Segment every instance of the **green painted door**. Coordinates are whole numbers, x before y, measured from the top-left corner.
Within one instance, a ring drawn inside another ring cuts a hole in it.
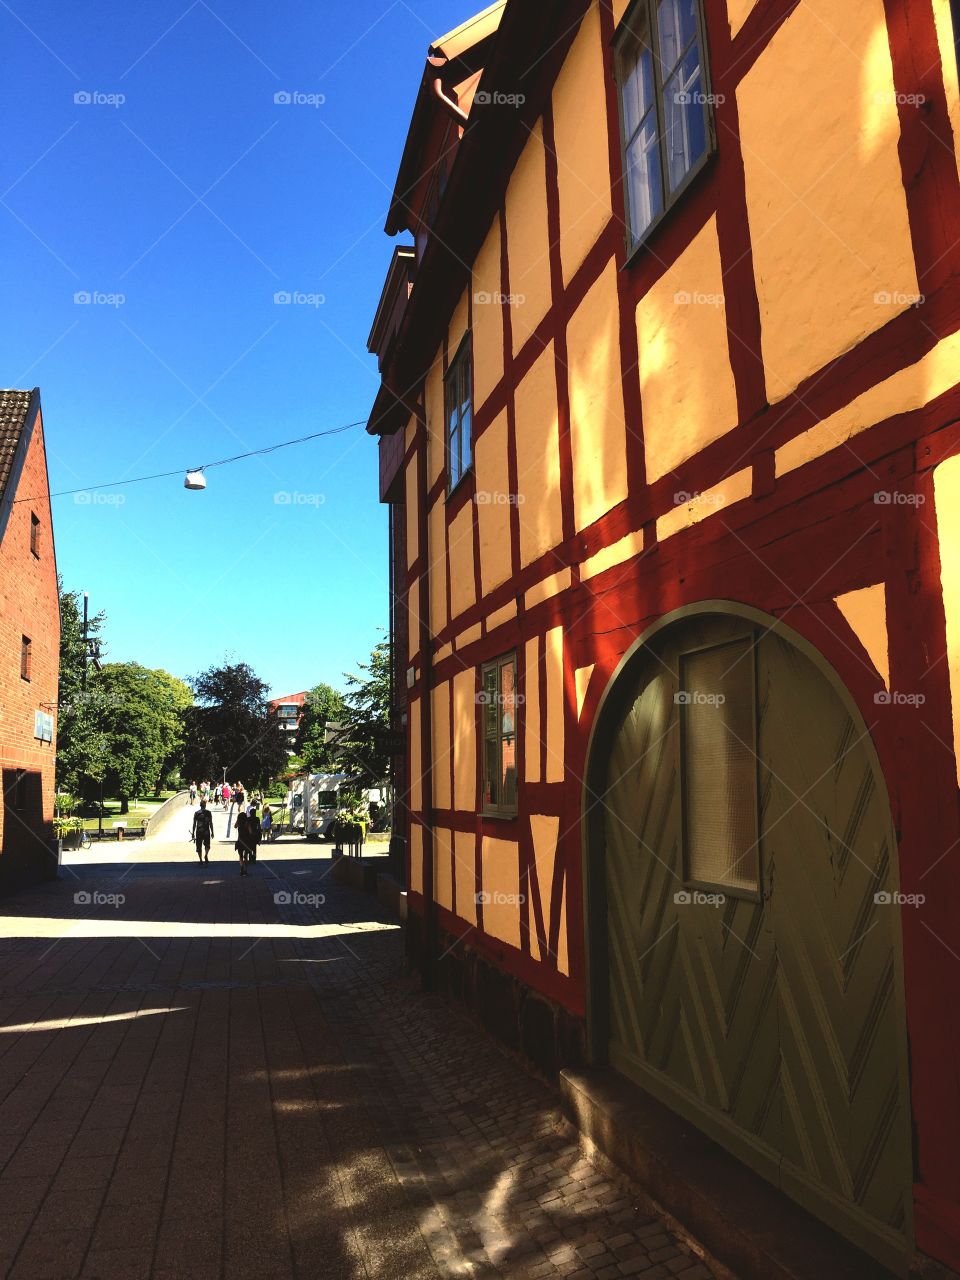
[[[823,668],[787,636],[731,617],[709,613],[661,630],[622,679],[615,730],[610,738],[602,819],[609,1060],[893,1270],[902,1271],[911,1234],[909,1121],[898,911],[882,899],[898,888],[888,802],[865,724]]]

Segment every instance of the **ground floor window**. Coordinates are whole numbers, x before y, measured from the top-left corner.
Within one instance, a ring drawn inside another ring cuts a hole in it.
[[[514,816],[517,812],[517,705],[516,656],[509,654],[487,663],[482,667],[480,700],[482,713],[483,761],[483,780],[482,807],[485,814],[496,816]]]

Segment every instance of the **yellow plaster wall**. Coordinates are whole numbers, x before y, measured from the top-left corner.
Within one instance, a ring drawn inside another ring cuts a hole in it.
[[[477,622],[466,628],[455,637],[455,646],[458,651],[467,647],[481,637],[482,633],[481,623]]]
[[[420,584],[418,578],[410,586],[408,594],[408,655],[410,662],[416,657],[420,649]]]
[[[954,733],[954,745],[960,782],[960,456],[953,456],[934,469],[935,504],[941,566],[941,581],[946,622],[947,655]],[[932,662],[939,655],[931,655]]]
[[[572,582],[572,570],[568,567],[543,579],[527,590],[524,597],[525,607],[528,611],[545,600],[551,598],[569,588]]]
[[[417,427],[417,420],[416,416],[410,416],[404,429],[404,452],[409,451],[415,439]]]
[[[679,501],[672,510],[657,519],[656,528],[658,541],[662,541],[674,534],[697,523],[734,503],[751,496],[752,490],[752,468],[746,468],[728,477],[714,486],[687,497],[687,501]],[[675,497],[684,496],[678,493]]]
[[[445,809],[451,808],[451,778],[452,772],[450,726],[450,683],[445,681],[437,685],[432,691],[431,700],[432,719],[431,723],[432,737],[431,742],[433,761],[433,803],[436,808]]]
[[[539,661],[539,638],[533,637],[525,642],[525,676],[523,717],[524,721],[526,769],[525,780],[531,782],[539,782],[541,777],[540,764],[540,684]]]
[[[560,490],[559,432],[553,343],[549,343],[516,390],[516,420],[518,475],[518,492],[521,562],[524,566],[559,544],[562,539],[562,522]]]
[[[642,529],[627,535],[584,561],[580,567],[580,581],[586,581],[612,567],[632,559],[643,551],[644,543],[644,535]]]
[[[410,886],[413,891],[423,894],[423,830],[418,823],[411,823],[410,828]]]
[[[918,292],[904,189],[898,155],[899,123],[883,0],[845,0],[841,14],[835,0],[805,0],[792,13],[737,89],[749,219],[762,324],[762,346],[769,400],[777,402],[806,378],[908,307]]]
[[[476,812],[477,792],[477,747],[478,733],[475,672],[472,667],[455,675],[453,679],[454,745],[454,808],[471,813]]]
[[[406,544],[406,559],[408,568],[415,562],[419,551],[419,539],[418,534],[420,507],[419,500],[418,465],[416,455],[407,464],[405,471]]]
[[[438,352],[426,376],[424,393],[427,442],[427,464],[428,486],[431,490],[443,471],[445,464],[444,421],[444,402],[442,352]]]
[[[513,351],[518,352],[546,313],[551,303],[550,246],[547,218],[546,177],[542,122],[538,121],[528,137],[509,182],[505,198]]]
[[[735,386],[730,362],[716,217],[712,216],[677,260],[641,299],[636,311],[647,481],[654,482],[738,424],[738,415]]]
[[[439,635],[447,623],[446,572],[447,561],[445,504],[442,496],[434,505],[429,514],[428,520],[429,584],[429,595],[430,631],[433,636]]]
[[[518,609],[516,598],[512,598],[503,606],[488,615],[486,619],[487,631],[488,633],[497,627],[513,619],[517,616]]]
[[[872,662],[887,689],[890,685],[888,633],[884,583],[880,583],[836,597],[835,601],[847,621],[869,655]]]
[[[558,816],[533,814],[529,818],[545,932],[549,944],[549,927],[554,869],[560,820]],[[547,958],[540,945],[536,930],[535,915],[531,904],[528,916],[530,931],[530,947],[533,958],[538,960]],[[561,921],[561,935],[564,939],[564,950],[566,945],[565,934],[565,921]]]
[[[547,749],[545,782],[550,783],[564,781],[564,751],[565,747],[564,710],[563,627],[558,627],[546,632],[546,665]]]
[[[469,923],[477,925],[476,877],[475,855],[477,836],[470,832],[454,832],[454,853],[456,865],[456,914]]]
[[[473,504],[467,501],[450,524],[448,533],[452,614],[455,618],[476,603],[475,563],[473,527]]]
[[[508,498],[510,487],[508,471],[507,418],[506,412],[501,412],[489,425],[476,442],[475,451],[476,486],[481,578],[481,588],[485,595],[510,576],[511,567],[510,508],[508,503],[496,497]]]
[[[732,38],[736,36],[754,7],[756,0],[727,0],[728,14]]]
[[[452,832],[446,828],[436,827],[433,829],[434,887],[434,900],[443,907],[453,911]]]
[[[775,465],[778,476],[805,464],[852,439],[860,432],[895,415],[918,409],[960,383],[960,330],[939,341],[934,348],[917,362],[901,370],[857,397],[847,405],[775,451]]]
[[[447,347],[448,361],[452,361],[456,354],[467,328],[469,315],[469,291],[465,290],[460,299],[454,311],[448,328]]]
[[[620,334],[616,263],[611,260],[572,317],[568,327],[568,361],[575,518],[577,530],[586,528],[627,496],[627,443],[619,344]]]
[[[575,678],[577,705],[577,719],[581,718],[586,695],[593,672],[595,668],[595,663],[575,670]]]
[[[409,725],[410,777],[410,807],[416,811],[423,811],[422,759],[421,748],[421,698],[411,700],[408,707]]]
[[[615,25],[619,24],[632,0],[612,0],[612,7],[614,22]]]
[[[484,899],[483,912],[484,932],[519,949],[520,944],[519,865],[519,849],[515,842],[484,836],[482,842],[482,892],[486,895],[499,895],[501,900],[497,901]],[[513,901],[502,901],[506,896]]]
[[[503,325],[502,308],[493,304],[476,307],[472,332],[472,343],[474,367],[474,409],[480,408],[503,375]],[[499,219],[495,218],[473,265],[472,285],[474,293],[493,295],[501,291],[501,241]]]
[[[611,183],[607,145],[607,128],[603,55],[601,43],[598,0],[592,0],[554,86],[553,101],[555,146],[557,155],[560,214],[560,245],[564,283],[568,282],[612,216]]]

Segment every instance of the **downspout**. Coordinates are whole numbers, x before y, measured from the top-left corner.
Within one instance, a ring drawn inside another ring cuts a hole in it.
[[[453,99],[446,94],[441,76],[437,74],[433,76],[432,85],[434,95],[446,113],[463,129],[468,121],[468,116]],[[427,58],[428,67],[438,72],[448,61],[447,57],[432,55]]]
[[[418,598],[421,674],[421,798],[424,821],[422,828],[424,910],[424,942],[421,960],[421,976],[423,987],[430,991],[434,985],[434,970],[438,947],[438,925],[435,895],[434,854],[434,797],[432,743],[432,659],[430,630],[429,527],[427,500],[428,484],[426,409],[422,391],[417,412],[417,454],[418,492],[424,496],[418,515],[418,553],[421,558],[420,589]]]

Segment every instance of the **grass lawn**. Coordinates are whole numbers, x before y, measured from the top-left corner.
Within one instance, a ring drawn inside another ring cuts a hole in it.
[[[131,800],[128,814],[121,814],[121,802],[119,798],[105,798],[104,802],[103,829],[112,832],[114,822],[123,821],[129,826],[138,826],[155,814],[163,802],[176,793],[172,791],[161,792],[160,800],[152,797],[135,802]],[[97,816],[83,818],[84,829],[91,831],[98,830],[99,820]]]

